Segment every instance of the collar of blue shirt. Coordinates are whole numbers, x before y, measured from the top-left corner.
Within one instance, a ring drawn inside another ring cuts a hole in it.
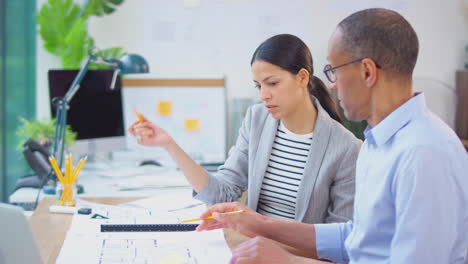
[[[364,132],[365,137],[369,144],[374,144],[378,146],[382,146],[394,135],[403,127],[410,122],[410,120],[417,116],[421,113],[426,109],[425,98],[423,93],[415,93],[415,95],[409,100],[396,109],[391,113],[384,119],[374,127],[368,126],[367,127]]]

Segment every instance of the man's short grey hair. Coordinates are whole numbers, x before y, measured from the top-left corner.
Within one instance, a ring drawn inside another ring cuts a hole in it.
[[[338,28],[342,34],[341,40],[338,49],[354,59],[366,58],[370,58],[386,72],[395,77],[399,77],[405,79],[411,79],[417,59],[419,48],[419,44],[417,36],[414,30],[407,20],[398,13],[390,10],[379,8],[373,8],[356,12],[346,18],[338,24]]]

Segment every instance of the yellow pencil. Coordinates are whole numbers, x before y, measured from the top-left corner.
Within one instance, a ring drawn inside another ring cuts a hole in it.
[[[77,165],[72,175],[73,175],[72,182],[73,184],[77,179],[79,174],[87,160],[87,156],[83,158],[82,158]]]
[[[194,221],[206,220],[214,218],[211,216],[209,216],[203,219],[198,218],[186,220],[181,221],[181,223],[193,222]],[[236,210],[238,211],[234,211],[226,212],[226,214],[232,214],[241,213],[245,211],[243,210]]]
[[[65,181],[66,183],[70,183],[71,177],[71,170],[72,166],[71,157],[70,155],[67,155],[65,159],[66,163],[65,164]]]
[[[49,159],[50,163],[56,174],[56,175],[60,182],[64,183],[64,178],[61,172],[60,168],[59,168],[55,158],[52,156],[50,156]]]
[[[134,110],[134,112],[138,119],[140,123],[142,123],[146,121],[146,119],[138,112],[136,108],[132,109]]]

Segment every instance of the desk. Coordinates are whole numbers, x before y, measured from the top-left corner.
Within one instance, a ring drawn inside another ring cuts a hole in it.
[[[163,193],[170,189],[176,188],[181,189],[183,188],[188,190],[192,189],[190,185],[183,175],[181,171],[174,169],[167,169],[167,171],[150,173],[147,175],[134,176],[122,178],[108,178],[99,176],[99,165],[105,169],[109,169],[113,168],[117,170],[120,168],[129,168],[129,164],[125,164],[125,162],[113,162],[98,164],[90,163],[85,165],[78,179],[78,183],[82,184],[86,191],[78,196],[81,197],[135,197],[149,197],[159,193]],[[112,187],[112,184],[130,181],[153,181],[160,182],[161,185],[174,183],[174,179],[182,187],[154,188],[124,191],[120,191]],[[10,196],[9,201],[10,203],[19,204],[33,204],[39,189],[31,188],[22,188],[17,190]],[[41,191],[40,198],[41,199],[48,196]],[[134,166],[136,170],[138,167]]]
[[[53,197],[45,197],[40,203],[38,207],[31,217],[30,220],[32,231],[40,252],[44,264],[54,264],[60,252],[63,243],[72,220],[72,215],[64,214],[50,214],[48,211],[49,206],[55,203],[56,199]],[[99,203],[114,205],[133,201],[142,198],[136,197],[88,197],[82,199],[89,201]],[[232,230],[224,230],[225,238],[230,248],[232,249],[247,238]]]

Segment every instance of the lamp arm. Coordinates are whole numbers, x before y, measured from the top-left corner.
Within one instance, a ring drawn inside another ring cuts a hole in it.
[[[88,70],[90,63],[97,59],[96,55],[90,54],[85,63],[81,68],[77,75],[73,81],[64,97],[59,99],[57,103],[56,122],[55,126],[55,130],[54,145],[53,154],[58,161],[60,169],[63,163],[64,149],[64,143],[67,119],[67,114],[70,102],[77,91],[79,90],[81,81],[82,81]]]
[[[85,63],[81,68],[68,90],[63,99],[68,104],[71,100],[76,92],[78,91],[79,87],[79,85],[83,79],[87,72],[89,67],[90,63],[96,60],[97,58],[94,54],[90,54]]]
[[[63,127],[62,123],[66,124],[66,120],[68,104],[61,98],[57,103],[55,131],[53,154],[56,158],[59,164],[60,169],[62,166],[62,158],[64,150],[63,145],[64,133],[65,129]],[[61,151],[58,150],[60,149]]]

